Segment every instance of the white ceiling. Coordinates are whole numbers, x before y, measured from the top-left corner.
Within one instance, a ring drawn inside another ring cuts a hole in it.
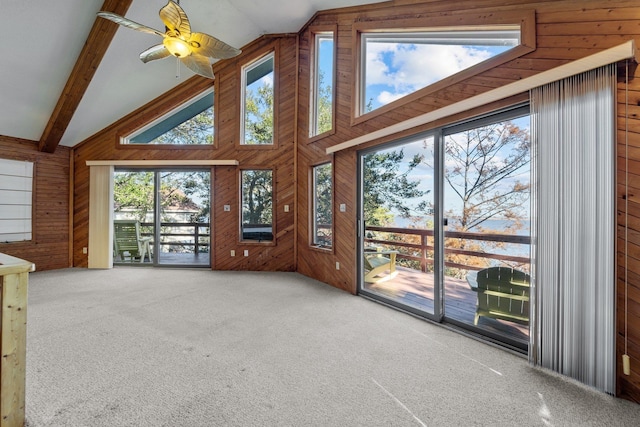
[[[104,0],[0,0],[3,22],[3,41],[0,45],[0,135],[39,141],[42,134],[101,7]],[[192,71],[180,66],[180,77],[176,79],[176,62],[172,57],[144,64],[139,59],[139,53],[162,40],[158,37],[121,27],[117,32],[64,135],[60,145],[73,146],[192,76]],[[386,0],[182,0],[180,4],[188,15],[194,31],[208,33],[238,48],[264,34],[298,32],[314,13],[321,10],[381,2]],[[160,30],[164,27],[158,15],[158,10],[166,4],[166,0],[134,0],[126,15],[129,19]]]

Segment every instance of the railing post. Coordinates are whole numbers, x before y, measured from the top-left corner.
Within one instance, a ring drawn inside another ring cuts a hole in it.
[[[26,337],[28,273],[35,270],[35,266],[29,262],[0,253],[0,427],[20,427],[25,425],[25,390],[26,368]]]
[[[427,256],[428,236],[426,235],[422,235],[421,238],[421,268],[422,272],[427,272]]]
[[[199,223],[195,223],[195,230],[194,237],[195,235],[195,240],[194,244],[195,248],[194,250],[196,255],[200,254],[199,253]]]

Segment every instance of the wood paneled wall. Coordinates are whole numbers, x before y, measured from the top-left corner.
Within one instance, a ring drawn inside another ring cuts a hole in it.
[[[360,7],[318,13],[300,33],[299,51],[300,71],[299,78],[297,184],[298,272],[353,293],[357,291],[356,219],[357,211],[357,150],[456,121],[527,99],[526,94],[414,129],[384,140],[375,141],[364,146],[338,152],[333,156],[325,155],[326,148],[464,99],[633,39],[640,44],[640,6],[634,1],[558,0],[554,1],[496,0],[464,0],[455,2],[438,0],[395,0],[392,5],[385,3],[368,8]],[[536,24],[536,49],[532,52],[445,88],[413,99],[360,123],[352,117],[353,86],[357,84],[353,67],[355,55],[354,26],[361,22],[386,24],[391,20],[423,20],[425,26],[434,26],[445,17],[458,14],[477,17],[471,21],[460,24],[482,24],[484,18],[507,11],[525,11],[535,10]],[[631,357],[632,376],[622,375],[621,356],[624,350],[624,284],[623,279],[624,241],[618,241],[619,276],[618,283],[618,353],[618,395],[640,402],[640,109],[640,79],[634,79],[628,105],[631,116],[629,123],[629,181],[632,193],[637,192],[639,197],[629,196],[628,294],[628,352]],[[325,28],[337,25],[336,130],[323,138],[308,140],[308,127],[311,32],[314,27]],[[310,247],[309,214],[309,172],[312,165],[333,160],[335,179],[335,206],[346,203],[346,213],[334,209],[335,242],[333,252],[320,251]],[[618,186],[619,227],[624,225],[624,208],[622,188]],[[623,114],[624,97],[622,87],[619,96],[619,115]],[[624,182],[624,161],[619,164],[619,182]],[[618,136],[620,145],[624,129],[621,123]],[[336,262],[340,262],[340,271],[335,270]]]
[[[70,266],[69,251],[70,172],[70,150],[65,147],[61,147],[53,154],[38,152],[38,142],[0,136],[0,157],[8,159],[34,162],[34,187],[33,232],[31,241],[25,242],[0,243],[0,252],[30,261],[36,265],[36,269],[40,271],[54,269],[66,268]]]
[[[86,165],[86,160],[193,160],[226,159],[239,161],[239,167],[213,167],[212,229],[215,237],[212,241],[212,268],[219,270],[270,270],[293,271],[295,267],[294,244],[294,180],[295,142],[296,36],[284,35],[275,37],[263,37],[244,47],[241,56],[214,65],[216,98],[215,105],[215,143],[213,147],[189,147],[178,149],[163,147],[124,147],[117,144],[119,138],[158,117],[215,83],[211,80],[197,76],[190,79],[175,89],[113,124],[74,149],[74,223],[73,260],[75,266],[87,267],[87,255],[81,249],[88,246],[89,195],[89,169]],[[240,68],[260,55],[275,50],[277,75],[275,85],[279,101],[275,108],[276,112],[277,140],[273,147],[252,147],[239,145],[240,119]],[[274,215],[276,239],[273,244],[239,242],[239,226],[240,206],[239,173],[241,169],[255,167],[274,169]],[[223,205],[231,205],[231,212],[224,212]],[[284,212],[284,205],[290,205],[290,212]],[[249,257],[242,256],[245,249],[249,251]],[[230,257],[231,250],[235,250],[237,256]]]

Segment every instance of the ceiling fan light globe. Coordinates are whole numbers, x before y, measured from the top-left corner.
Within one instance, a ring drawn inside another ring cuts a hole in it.
[[[190,47],[188,43],[178,38],[168,37],[164,37],[163,44],[172,55],[179,58],[188,56],[192,53]]]

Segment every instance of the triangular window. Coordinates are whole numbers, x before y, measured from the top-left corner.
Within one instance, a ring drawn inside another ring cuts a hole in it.
[[[157,145],[213,145],[214,131],[213,91],[207,91],[144,127],[135,132],[122,140],[122,144]]]

